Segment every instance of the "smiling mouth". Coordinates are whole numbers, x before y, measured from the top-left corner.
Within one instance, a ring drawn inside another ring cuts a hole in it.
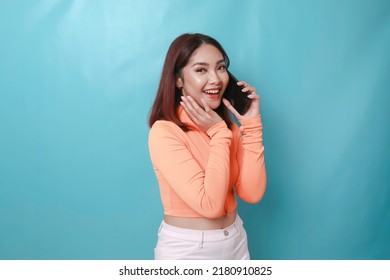
[[[202,91],[206,94],[212,95],[216,95],[221,91],[219,89],[215,89],[211,90],[208,90]]]

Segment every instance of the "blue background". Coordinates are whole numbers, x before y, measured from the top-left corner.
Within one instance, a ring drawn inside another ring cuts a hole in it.
[[[257,205],[239,204],[239,211],[245,222],[249,238],[251,254],[253,259],[390,259],[390,128],[389,124],[390,48],[390,2],[385,0],[334,0],[172,1],[117,1],[89,0],[11,1],[1,0],[0,8],[0,259],[152,259],[159,224],[163,216],[157,183],[149,158],[147,143],[148,132],[147,117],[155,95],[165,55],[171,40],[185,32],[201,32],[212,36],[221,42],[231,59],[231,70],[238,77],[254,85],[261,96],[265,151],[268,180],[265,198]]]

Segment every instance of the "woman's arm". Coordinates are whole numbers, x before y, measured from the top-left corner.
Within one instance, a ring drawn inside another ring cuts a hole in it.
[[[242,134],[239,141],[237,152],[237,159],[239,167],[239,176],[236,185],[236,192],[240,198],[249,203],[256,203],[261,200],[266,188],[266,173],[264,159],[264,148],[262,138],[262,124],[260,115],[248,119],[242,120],[240,129]]]
[[[222,99],[225,105],[235,116],[241,124],[240,130],[241,134],[237,151],[237,157],[239,168],[239,176],[236,185],[236,191],[240,198],[249,203],[255,203],[261,200],[264,193],[266,185],[266,175],[263,150],[264,151],[262,136],[262,124],[260,114],[260,97],[256,93],[256,89],[243,81],[236,83],[240,86],[243,86],[243,92],[249,92],[248,98],[252,99],[251,105],[248,111],[241,116],[230,103],[227,99]]]
[[[193,156],[186,142],[186,138],[184,133],[179,127],[172,123],[167,121],[157,121],[150,130],[149,139],[149,149],[152,162],[155,169],[159,171],[180,198],[194,210],[204,217],[213,218],[219,217],[223,215],[230,176],[230,147],[232,135],[223,120],[209,128],[206,132],[210,138],[209,149],[209,157],[205,171]]]

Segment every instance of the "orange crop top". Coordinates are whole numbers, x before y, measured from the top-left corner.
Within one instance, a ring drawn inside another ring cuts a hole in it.
[[[190,130],[186,132],[172,122],[163,120],[156,121],[150,130],[149,137],[149,149],[152,162],[160,188],[160,192],[165,214],[180,217],[198,217],[217,218],[236,210],[237,205],[235,193],[243,200],[250,203],[256,203],[261,199],[264,193],[266,184],[266,173],[265,169],[262,139],[262,123],[259,115],[242,121],[240,128],[235,124],[229,129],[224,121],[219,122],[205,132],[201,131],[191,120],[183,108],[179,107],[178,113],[180,120],[189,126]]]

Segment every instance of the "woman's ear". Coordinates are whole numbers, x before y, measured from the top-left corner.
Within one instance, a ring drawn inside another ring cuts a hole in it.
[[[182,77],[181,79],[180,77],[176,79],[176,87],[180,89],[183,87],[183,82]]]

